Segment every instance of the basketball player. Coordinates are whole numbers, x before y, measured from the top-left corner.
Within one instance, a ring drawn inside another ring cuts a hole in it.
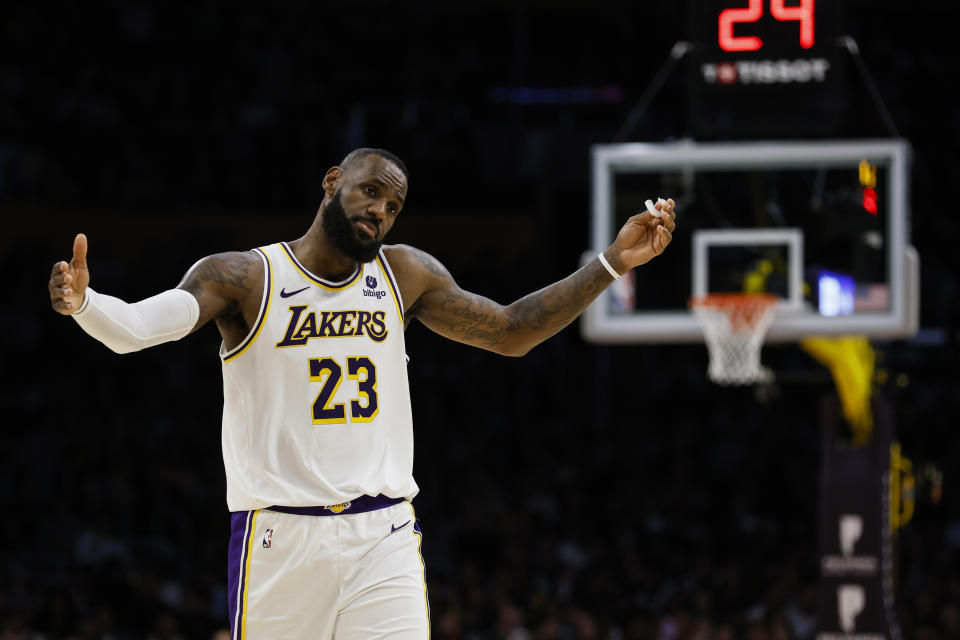
[[[573,321],[616,277],[664,252],[675,228],[673,199],[628,220],[609,249],[568,277],[506,306],[461,289],[442,263],[414,247],[381,245],[407,199],[408,177],[403,161],[383,149],[357,149],[324,174],[325,195],[312,225],[301,238],[245,251],[213,255],[196,262],[176,288],[132,304],[90,289],[86,236],[76,235],[71,262],[56,262],[48,285],[53,310],[73,317],[86,332],[120,354],[182,338],[213,320],[220,331],[224,398],[222,444],[232,525],[228,556],[230,622],[233,639],[357,638],[424,639],[430,634],[419,528],[410,502],[419,490],[412,476],[413,436],[403,329],[414,317],[441,336],[508,356],[520,356]]]

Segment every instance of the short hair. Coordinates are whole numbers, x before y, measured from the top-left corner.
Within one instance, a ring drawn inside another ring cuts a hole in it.
[[[377,155],[395,164],[401,171],[409,183],[409,172],[404,162],[397,156],[393,153],[384,149],[374,148],[357,148],[345,156],[339,165],[345,171],[358,167],[367,156],[372,155]]]

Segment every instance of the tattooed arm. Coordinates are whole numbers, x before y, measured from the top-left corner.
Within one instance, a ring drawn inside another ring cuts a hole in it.
[[[568,277],[506,306],[501,305],[483,296],[468,292],[459,287],[447,270],[433,257],[413,247],[398,247],[389,248],[386,253],[401,285],[402,292],[408,288],[405,284],[411,279],[403,274],[419,271],[424,290],[406,310],[406,318],[416,318],[436,333],[457,341],[509,356],[520,356],[573,321],[613,279],[597,259]]]
[[[397,276],[409,318],[417,318],[433,331],[451,339],[509,356],[521,356],[571,323],[614,279],[597,258],[568,277],[505,306],[460,288],[446,269],[433,257],[412,247],[396,246],[385,251]],[[671,198],[662,207],[662,216],[658,217],[645,213],[630,218],[620,231],[616,240],[603,254],[617,273],[622,274],[662,253],[671,240],[675,224],[674,202]]]
[[[228,350],[239,344],[256,321],[263,292],[263,262],[253,251],[222,253],[206,257],[195,264],[185,275],[177,287],[191,293],[197,300],[199,308],[199,318],[191,331],[195,331],[214,318]]]

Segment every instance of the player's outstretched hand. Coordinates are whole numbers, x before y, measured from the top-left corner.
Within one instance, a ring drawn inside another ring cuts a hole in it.
[[[644,264],[664,251],[671,241],[676,225],[675,201],[670,197],[666,200],[659,200],[653,206],[659,215],[647,211],[630,217],[619,232],[612,248],[615,255],[607,257],[620,274],[632,268]]]
[[[90,279],[86,261],[87,245],[87,237],[81,233],[75,237],[73,248],[73,257],[69,263],[61,261],[54,264],[48,286],[52,308],[57,312],[67,316],[78,310],[83,300]]]

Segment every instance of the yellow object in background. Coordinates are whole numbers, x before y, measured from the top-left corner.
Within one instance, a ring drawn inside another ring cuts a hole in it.
[[[915,506],[915,480],[912,463],[909,459],[902,455],[900,442],[892,442],[890,449],[890,524],[894,531],[906,525],[913,517]]]
[[[870,403],[871,399],[876,355],[867,338],[862,336],[830,337],[818,336],[803,339],[799,345],[813,357],[830,370],[840,397],[843,414],[853,430],[853,446],[860,446],[869,442],[872,433],[873,423]]]
[[[858,169],[859,181],[861,185],[866,188],[875,188],[877,183],[876,177],[877,171],[876,166],[869,163],[866,159],[862,159],[859,164]]]

